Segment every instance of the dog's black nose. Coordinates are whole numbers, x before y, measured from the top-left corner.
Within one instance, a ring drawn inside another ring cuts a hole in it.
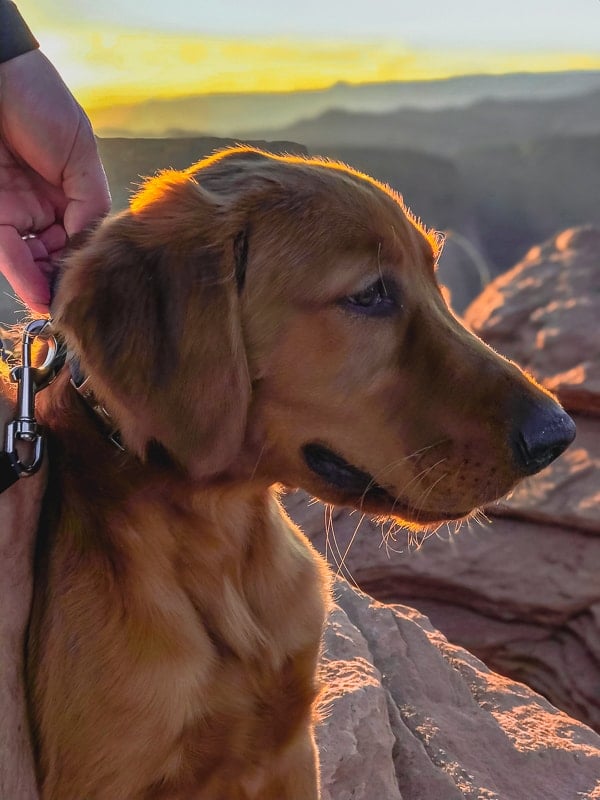
[[[513,452],[520,468],[526,475],[533,475],[546,467],[560,455],[571,443],[574,439],[576,434],[576,427],[570,416],[559,406],[553,403],[551,406],[535,407],[518,427],[513,440]]]

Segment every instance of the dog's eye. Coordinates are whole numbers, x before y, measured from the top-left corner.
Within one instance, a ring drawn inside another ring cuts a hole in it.
[[[394,293],[383,279],[379,279],[365,289],[355,294],[346,297],[342,299],[341,304],[345,309],[357,313],[378,316],[384,316],[393,312],[397,307]]]

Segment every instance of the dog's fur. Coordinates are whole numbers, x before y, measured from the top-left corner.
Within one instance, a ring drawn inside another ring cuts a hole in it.
[[[510,489],[521,476],[510,446],[515,419],[554,401],[525,375],[465,330],[448,310],[433,275],[438,241],[407,213],[392,191],[341,165],[237,148],[212,157],[183,172],[167,172],[148,182],[126,212],[104,222],[66,264],[54,308],[55,326],[78,356],[98,398],[118,425],[126,450],[120,453],[64,375],[40,396],[40,415],[49,433],[50,475],[39,536],[35,597],[28,652],[31,710],[43,800],[315,800],[319,795],[312,727],[320,636],[328,601],[328,576],[324,564],[282,512],[271,485],[301,486],[323,499],[420,524],[459,518]],[[385,290],[374,314],[359,294],[380,279]],[[344,459],[319,463],[320,446]]]

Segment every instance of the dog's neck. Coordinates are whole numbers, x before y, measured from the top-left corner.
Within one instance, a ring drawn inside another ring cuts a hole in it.
[[[159,449],[143,461],[131,453],[115,446],[94,413],[78,394],[65,371],[40,397],[38,408],[39,421],[47,433],[50,465],[49,492],[78,504],[77,513],[90,527],[118,533],[125,525],[125,520],[142,508],[145,519],[160,519],[164,528],[173,529],[173,535],[178,539],[190,530],[209,530],[216,525],[220,527],[222,556],[229,548],[231,557],[245,549],[261,516],[277,501],[266,483],[257,481],[216,482],[210,486],[199,486],[187,476],[184,470]],[[116,526],[106,519],[107,514],[118,515],[124,524]],[[232,520],[231,530],[225,538],[222,534],[224,520]]]
[[[49,475],[41,533],[41,549],[51,540],[76,560],[94,556],[95,563],[105,564],[105,581],[114,573],[125,574],[135,585],[136,607],[127,610],[133,619],[143,620],[166,581],[187,595],[192,606],[201,609],[204,621],[218,647],[235,653],[238,658],[251,658],[264,651],[265,621],[271,613],[268,587],[274,576],[285,585],[290,572],[307,569],[313,558],[306,561],[290,556],[289,536],[301,536],[282,515],[274,491],[267,486],[249,482],[200,488],[170,465],[143,462],[112,445],[65,375],[61,375],[45,393],[39,409],[39,418],[48,434]],[[249,616],[240,625],[239,613]],[[299,586],[303,579],[298,571]]]

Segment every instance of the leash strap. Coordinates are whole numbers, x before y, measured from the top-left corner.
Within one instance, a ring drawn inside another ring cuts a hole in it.
[[[10,456],[5,452],[0,452],[0,494],[9,488],[18,481],[20,476]]]

